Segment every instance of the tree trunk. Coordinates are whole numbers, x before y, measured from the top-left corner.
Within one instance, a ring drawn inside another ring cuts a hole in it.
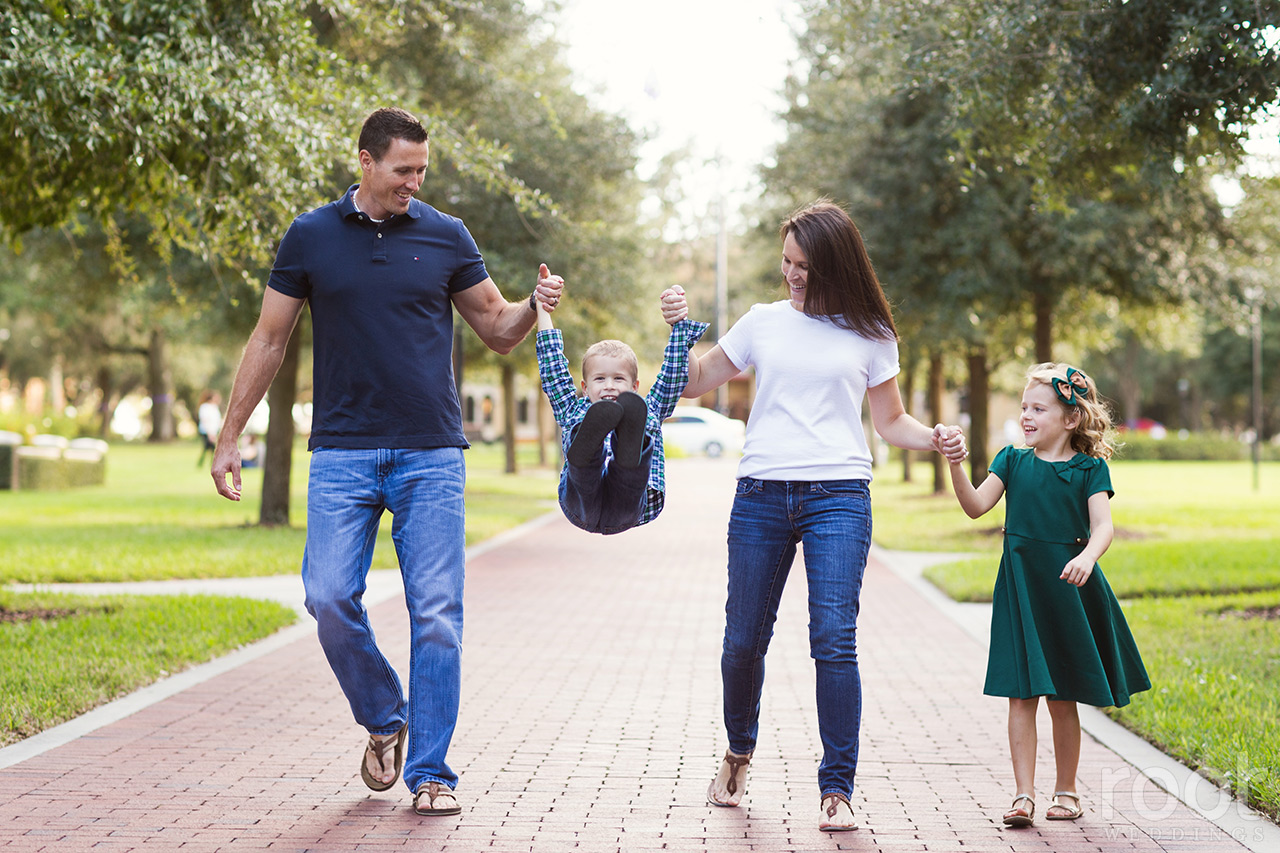
[[[175,436],[173,412],[174,395],[172,373],[165,334],[160,328],[156,327],[151,330],[147,352],[148,364],[148,385],[152,403],[151,412],[152,431],[149,438],[149,442],[170,442]]]
[[[1141,415],[1141,372],[1138,365],[1142,347],[1136,335],[1127,332],[1122,355],[1123,368],[1119,373],[1117,390],[1120,404],[1122,422],[1126,423],[1136,421]]]
[[[515,370],[509,359],[504,359],[502,363],[501,374],[503,402],[503,426],[505,453],[505,473],[514,475],[517,471],[516,448],[516,427]]]
[[[100,399],[98,407],[98,437],[104,439],[109,436],[110,424],[115,405],[112,395],[113,374],[110,368],[102,363],[97,370],[96,382],[100,395]]]
[[[544,468],[549,464],[547,448],[549,434],[555,425],[551,417],[550,406],[545,394],[540,392],[536,398],[536,422],[538,438],[538,466]]]
[[[902,361],[904,365],[902,373],[902,392],[904,408],[907,414],[911,416],[914,393],[914,385],[916,373],[915,359],[911,358],[909,350],[905,346],[901,349],[903,357]],[[911,482],[912,451],[902,450],[902,474],[903,482]]]
[[[932,422],[936,424],[943,422],[942,405],[944,386],[943,363],[942,354],[936,350],[930,352],[927,397]],[[944,493],[947,488],[946,460],[941,454],[936,453],[932,455],[933,473],[933,490],[935,494]]]
[[[1037,362],[1044,363],[1052,361],[1052,328],[1053,298],[1047,293],[1036,289],[1033,294],[1034,325],[1034,337],[1035,355]]]
[[[989,456],[988,450],[990,427],[989,409],[990,397],[989,370],[985,345],[971,347],[968,357],[969,384],[970,426],[969,446],[970,454],[971,477],[975,486],[981,483],[988,474]]]
[[[300,323],[294,328],[286,348],[282,363],[268,391],[269,418],[263,457],[263,487],[259,524],[268,527],[289,525],[292,454],[295,432],[292,410],[296,397],[299,355],[302,332]]]

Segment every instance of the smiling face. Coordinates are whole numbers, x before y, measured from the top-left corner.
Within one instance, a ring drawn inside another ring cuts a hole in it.
[[[584,375],[582,390],[587,399],[593,403],[603,399],[614,400],[624,391],[638,391],[638,379],[632,366],[625,357],[605,354],[596,354],[587,359],[583,367]]]
[[[783,253],[781,271],[788,288],[789,296],[792,305],[799,310],[803,310],[805,299],[809,267],[807,258],[791,232],[784,237]]]
[[[1070,439],[1080,420],[1079,412],[1067,412],[1050,387],[1042,382],[1032,381],[1024,390],[1020,422],[1024,435],[1025,444],[1044,456],[1057,457],[1070,453]]]
[[[360,150],[359,156],[363,179],[358,190],[356,202],[362,211],[372,218],[381,220],[393,215],[406,213],[411,199],[421,186],[429,160],[429,147],[427,142],[413,142],[395,137],[381,160],[376,160],[368,150]]]

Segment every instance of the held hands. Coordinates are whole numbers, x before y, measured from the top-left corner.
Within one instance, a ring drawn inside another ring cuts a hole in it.
[[[551,274],[547,265],[544,263],[539,266],[538,281],[534,293],[538,309],[549,313],[554,311],[562,295],[564,287],[564,279],[560,276]]]
[[[1062,572],[1060,578],[1078,587],[1082,587],[1087,582],[1091,575],[1094,567],[1094,561],[1084,556],[1080,555],[1068,562]]]
[[[934,448],[945,456],[951,464],[958,464],[962,462],[968,457],[968,453],[963,432],[960,427],[937,424],[933,430],[932,441]]]
[[[660,303],[664,321],[672,325],[687,317],[689,313],[684,289],[678,285],[674,285],[663,292],[660,298]]]

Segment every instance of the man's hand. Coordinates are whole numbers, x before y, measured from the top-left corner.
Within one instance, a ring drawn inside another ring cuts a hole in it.
[[[232,501],[239,501],[241,497],[241,456],[235,441],[227,442],[220,441],[215,449],[211,471],[215,486],[219,494]],[[227,477],[229,473],[231,477],[231,482],[228,486]]]
[[[539,268],[538,281],[534,292],[536,301],[548,312],[553,312],[558,304],[564,289],[564,280],[561,276],[551,274],[547,266],[544,262]]]

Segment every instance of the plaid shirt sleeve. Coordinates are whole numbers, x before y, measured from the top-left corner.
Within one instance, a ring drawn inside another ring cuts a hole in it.
[[[536,337],[536,353],[541,384],[550,404],[557,424],[564,430],[580,422],[584,409],[584,401],[578,396],[564,352],[562,332],[558,329],[539,330]]]
[[[663,421],[671,415],[688,381],[690,351],[710,325],[706,323],[684,319],[673,325],[665,352],[663,364],[646,398],[648,413],[645,432],[653,439],[654,451],[651,465],[646,504],[639,524],[648,523],[660,513],[665,503],[665,453],[663,448],[661,426]]]

